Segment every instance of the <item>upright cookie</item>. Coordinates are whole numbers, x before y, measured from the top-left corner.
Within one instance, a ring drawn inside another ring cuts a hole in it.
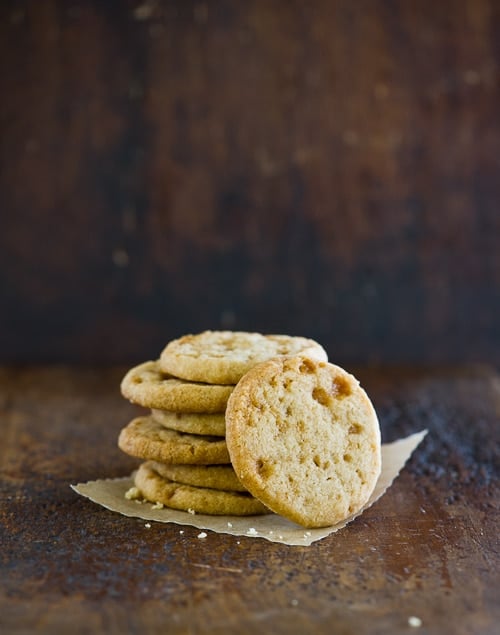
[[[227,385],[216,385],[204,383],[196,383],[180,379],[164,373],[156,361],[148,361],[129,370],[121,382],[121,393],[133,403],[150,408],[192,413],[223,413],[233,386]]]
[[[367,501],[375,486],[381,467],[380,430],[374,408],[356,379],[339,367],[303,356],[294,356],[270,360],[252,369],[238,384],[229,400],[226,411],[226,440],[233,467],[239,479],[252,494],[275,512],[306,527],[330,526],[357,513]]]
[[[177,483],[161,476],[154,468],[154,464],[147,462],[140,466],[135,476],[135,485],[146,499],[154,503],[159,502],[170,508],[204,514],[244,516],[270,513],[262,503],[254,498],[248,493],[243,492],[225,491],[191,486]]]
[[[225,437],[225,419],[224,414],[220,413],[203,414],[199,413],[182,413],[163,410],[153,409],[152,414],[153,418],[167,428],[190,434],[196,434],[218,436]]]
[[[304,354],[319,360],[327,360],[326,353],[320,344],[310,339],[285,335],[263,335],[258,333],[223,331],[206,331],[195,335],[187,335],[170,342],[161,353],[160,366],[163,371],[190,381],[203,381],[214,384],[236,384],[246,372],[259,363],[277,356]]]
[[[225,439],[218,437],[185,434],[165,428],[151,417],[138,417],[130,422],[126,427],[121,430],[118,441],[118,445],[122,451],[135,457],[153,460],[165,463],[198,464],[202,465],[211,464],[226,464],[230,462]]]
[[[168,464],[156,462],[150,462],[155,471],[162,476],[178,483],[200,487],[221,490],[246,492],[247,490],[241,483],[237,477],[231,465],[197,465],[175,464]]]

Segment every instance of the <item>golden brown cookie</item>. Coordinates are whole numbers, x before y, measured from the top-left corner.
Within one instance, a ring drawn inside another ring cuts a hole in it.
[[[160,366],[163,371],[190,381],[202,381],[214,384],[236,384],[245,373],[258,363],[280,355],[306,354],[313,358],[326,361],[328,356],[320,344],[310,339],[285,335],[263,335],[259,333],[224,331],[206,331],[195,335],[186,335],[169,343],[161,353]]]
[[[152,414],[153,418],[167,428],[190,434],[196,434],[218,436],[225,436],[225,419],[224,414],[220,413],[203,414],[201,413],[180,413],[163,410],[153,409]]]
[[[228,385],[217,385],[205,383],[198,383],[182,380],[162,372],[157,361],[148,361],[137,366],[128,371],[121,383],[121,393],[133,403],[149,408],[169,410],[178,412],[209,413],[223,413],[233,386]]]
[[[118,441],[119,448],[126,453],[136,457],[158,461],[164,463],[176,463],[207,465],[205,464],[226,464],[230,462],[225,439],[218,437],[186,434],[172,430],[166,428],[149,416],[136,418],[121,430]]]
[[[273,511],[306,527],[330,526],[357,513],[367,501],[374,488],[381,469],[380,431],[374,408],[356,379],[338,366],[303,356],[295,356],[274,359],[255,367],[238,384],[229,400],[226,412],[226,441],[235,472],[245,487]]]
[[[248,493],[243,492],[227,491],[198,487],[177,483],[160,475],[154,468],[154,464],[148,462],[140,465],[134,479],[135,485],[146,499],[154,503],[161,503],[170,508],[204,514],[244,516],[271,513],[263,504]]]
[[[175,464],[167,464],[156,462],[150,462],[152,468],[162,476],[178,483],[199,487],[203,487],[213,489],[231,491],[247,491],[238,479],[231,465],[197,465]]]

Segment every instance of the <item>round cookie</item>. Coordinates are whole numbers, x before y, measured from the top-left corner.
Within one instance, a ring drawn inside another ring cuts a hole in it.
[[[285,335],[263,335],[259,333],[224,331],[205,331],[195,335],[186,335],[169,343],[162,352],[160,358],[160,366],[163,371],[190,381],[202,381],[214,384],[236,384],[246,372],[259,363],[277,356],[303,354],[321,360],[327,361],[327,354],[320,344],[310,339]]]
[[[154,469],[154,464],[148,462],[139,466],[134,479],[135,485],[146,499],[154,503],[161,503],[170,508],[205,514],[244,516],[271,513],[263,504],[248,493],[229,491],[225,491],[180,484],[163,477]]]
[[[240,483],[231,465],[197,465],[175,464],[167,464],[156,462],[150,462],[153,469],[162,476],[178,483],[200,487],[221,490],[247,492],[246,488]]]
[[[129,370],[121,382],[121,394],[133,403],[150,408],[192,413],[223,413],[233,386],[226,385],[216,385],[205,383],[196,383],[173,377],[161,371],[159,364],[155,361],[147,361]]]
[[[153,418],[167,428],[190,434],[194,434],[218,436],[225,437],[225,419],[224,414],[214,413],[209,414],[193,413],[180,413],[163,410],[153,409],[152,414]]]
[[[218,437],[185,434],[174,430],[169,430],[150,417],[137,417],[121,430],[118,441],[118,445],[123,452],[136,457],[158,461],[163,463],[205,464],[226,464],[230,462],[225,439]]]
[[[369,499],[381,470],[380,430],[374,408],[356,379],[338,366],[303,356],[274,358],[254,368],[240,381],[229,400],[226,411],[226,441],[235,472],[245,487],[273,511],[301,525],[308,527],[331,526],[357,513]]]

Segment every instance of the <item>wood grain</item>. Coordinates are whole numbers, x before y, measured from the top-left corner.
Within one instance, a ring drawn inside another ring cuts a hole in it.
[[[500,142],[499,103],[500,5],[492,0],[424,0],[419,3],[320,1],[306,7],[302,2],[117,1],[7,0],[0,7],[0,190],[2,225],[0,236],[0,329],[0,348],[4,361],[127,362],[150,358],[172,337],[206,328],[231,328],[312,335],[326,344],[341,362],[499,361],[500,231],[498,161]]]
[[[118,385],[124,369],[73,369],[68,367],[0,369],[0,407],[3,441],[0,447],[0,630],[8,634],[41,633],[227,633],[320,634],[339,633],[376,634],[422,632],[427,634],[492,635],[497,632],[500,615],[498,600],[498,541],[500,381],[498,375],[484,366],[426,372],[399,368],[355,369],[373,400],[380,418],[384,442],[427,427],[430,432],[394,485],[380,501],[343,531],[308,547],[290,547],[257,539],[211,534],[201,541],[197,529],[144,522],[109,512],[72,492],[68,484],[100,477],[114,477],[129,473],[136,463],[116,449],[117,432],[138,411],[119,396]],[[407,624],[411,615],[423,620],[419,631]]]

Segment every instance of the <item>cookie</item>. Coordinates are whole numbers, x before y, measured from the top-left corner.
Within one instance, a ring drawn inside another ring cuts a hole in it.
[[[380,431],[375,411],[368,397],[356,379],[338,366],[303,356],[293,356],[270,360],[252,369],[239,383],[230,397],[226,411],[226,441],[235,472],[245,487],[273,511],[301,525],[308,527],[330,526],[359,512],[373,491],[381,469]]]
[[[158,461],[163,463],[206,464],[226,464],[230,462],[225,439],[218,437],[198,435],[191,435],[168,429],[149,416],[136,418],[121,430],[118,441],[118,445],[122,451],[135,457]]]
[[[187,413],[182,413],[153,409],[152,414],[153,418],[167,428],[190,434],[194,434],[218,436],[225,437],[225,419],[224,414],[213,413],[211,414]]]
[[[133,403],[149,408],[161,409],[181,412],[210,413],[224,412],[226,404],[234,386],[227,385],[216,385],[204,383],[196,383],[177,378],[162,372],[157,361],[148,361],[137,366],[128,371],[121,383],[121,394]]]
[[[156,470],[154,463],[148,462],[140,465],[134,479],[135,485],[144,497],[152,503],[161,503],[169,508],[205,514],[244,516],[271,513],[263,504],[248,493],[231,491],[225,491],[188,485],[177,483],[160,475]]]
[[[231,465],[202,465],[168,464],[153,462],[152,466],[158,474],[175,482],[200,487],[230,491],[247,491],[238,479]]]
[[[285,335],[263,335],[258,333],[223,331],[207,331],[194,335],[186,335],[169,343],[162,352],[160,358],[160,367],[165,372],[190,381],[202,381],[214,384],[236,384],[246,372],[258,363],[280,355],[306,354],[316,359],[327,361],[326,352],[318,343],[310,339]]]

